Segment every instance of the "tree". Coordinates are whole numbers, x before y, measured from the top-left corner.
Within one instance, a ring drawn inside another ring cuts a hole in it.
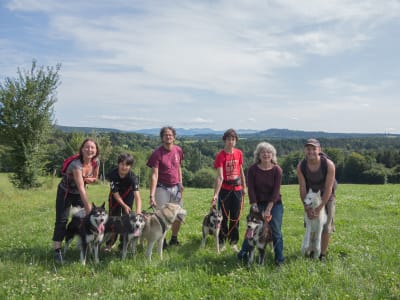
[[[56,101],[56,90],[59,84],[59,71],[61,66],[58,64],[56,68],[50,67],[38,67],[34,59],[30,71],[17,70],[18,78],[6,78],[4,83],[0,85],[0,137],[3,144],[9,147],[12,172],[11,179],[12,183],[17,187],[22,188],[28,188],[39,186],[39,177],[42,173],[46,165],[47,143],[52,129],[53,113],[53,107]]]

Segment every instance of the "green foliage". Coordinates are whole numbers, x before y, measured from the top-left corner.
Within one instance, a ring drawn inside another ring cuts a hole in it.
[[[13,171],[11,178],[14,185],[20,188],[31,188],[39,185],[39,177],[42,173],[45,167],[47,151],[47,140],[49,139],[52,128],[53,108],[56,101],[56,89],[59,83],[59,73],[60,65],[55,68],[51,67],[37,67],[36,61],[32,61],[32,66],[30,71],[22,71],[18,69],[18,78],[6,78],[4,83],[0,85],[0,136],[2,143],[10,148],[9,159],[10,157],[10,170]]]
[[[214,186],[215,182],[216,172],[214,169],[210,168],[204,168],[195,173],[192,180],[192,185],[198,188],[211,188]]]
[[[200,189],[186,188],[184,194],[185,207],[188,211],[186,223],[181,226],[180,236],[181,246],[167,248],[162,262],[155,251],[151,262],[146,261],[143,247],[139,247],[137,255],[129,254],[126,260],[122,262],[117,249],[110,253],[101,252],[98,266],[90,259],[85,267],[80,264],[75,240],[66,258],[67,262],[63,267],[54,264],[51,240],[55,215],[54,204],[58,180],[49,179],[48,188],[33,189],[29,191],[15,189],[7,180],[7,175],[0,174],[0,224],[0,299],[307,299],[400,299],[400,275],[399,268],[400,228],[398,224],[400,213],[400,198],[397,185],[352,185],[342,184],[337,192],[336,232],[332,234],[327,263],[301,258],[300,248],[304,232],[303,223],[303,209],[299,200],[297,185],[284,185],[281,191],[285,208],[282,228],[286,263],[279,268],[274,266],[272,251],[267,247],[265,267],[256,265],[249,267],[237,260],[235,254],[230,248],[218,255],[212,237],[208,235],[205,248],[200,248],[202,219],[209,210],[212,189]],[[99,205],[107,199],[109,185],[97,184],[88,189],[89,199]],[[249,208],[247,198],[240,226],[240,243],[243,239],[245,230],[244,218]],[[148,199],[148,189],[141,191],[142,199]]]

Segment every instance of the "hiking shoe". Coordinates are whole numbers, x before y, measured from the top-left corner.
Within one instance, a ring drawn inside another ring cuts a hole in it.
[[[284,264],[284,260],[280,260],[282,261],[275,261],[275,265],[278,267],[280,267]]]
[[[56,251],[55,249],[54,258],[55,263],[60,264],[62,265],[64,262],[62,255],[62,253],[60,249],[57,249]]]
[[[171,238],[171,240],[169,242],[169,246],[179,246],[180,244],[180,243],[177,238]]]

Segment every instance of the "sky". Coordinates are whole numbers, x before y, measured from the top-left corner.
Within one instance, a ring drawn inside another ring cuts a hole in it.
[[[272,128],[297,130],[351,133],[400,133],[400,0],[303,0],[241,0],[184,0],[178,1],[92,0],[0,0],[0,83],[7,78],[16,78],[18,69],[29,70],[35,58],[39,66],[55,66],[61,64],[60,75],[61,83],[57,90],[57,101],[54,107],[54,121],[59,125],[135,130],[169,125],[178,128],[208,128],[219,130],[230,128],[264,130]]]

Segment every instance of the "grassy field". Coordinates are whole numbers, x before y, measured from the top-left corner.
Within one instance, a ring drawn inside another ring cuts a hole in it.
[[[400,190],[398,185],[338,185],[337,201],[336,231],[332,237],[326,264],[301,257],[300,250],[304,230],[302,209],[298,196],[297,186],[282,186],[282,192],[285,210],[283,225],[285,264],[281,268],[274,267],[272,253],[268,252],[265,266],[256,265],[250,268],[238,262],[230,247],[218,256],[215,251],[211,235],[205,249],[200,249],[202,217],[208,212],[212,189],[186,189],[184,195],[188,216],[180,235],[181,246],[167,249],[162,262],[154,252],[152,262],[146,262],[142,248],[135,257],[131,255],[122,263],[117,252],[101,253],[100,264],[96,265],[90,259],[86,267],[79,264],[79,252],[75,248],[68,253],[66,264],[62,266],[54,265],[51,239],[55,213],[55,196],[58,179],[48,179],[43,189],[32,191],[15,190],[9,183],[5,174],[0,174],[0,299],[245,299],[400,299]],[[100,204],[107,199],[108,185],[90,186],[88,191],[91,201]],[[148,190],[142,190],[143,205],[147,208]],[[240,229],[242,239],[245,227],[242,221]],[[247,197],[244,214],[248,211]]]

